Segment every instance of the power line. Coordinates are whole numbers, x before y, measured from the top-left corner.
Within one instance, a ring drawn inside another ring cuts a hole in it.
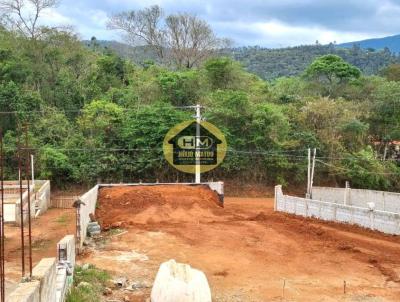
[[[336,169],[341,170],[348,173],[352,173],[355,172],[351,170],[346,168],[340,167],[330,164],[324,162],[319,160],[315,160],[318,162],[326,166]],[[365,174],[382,175],[400,175],[400,173],[396,173],[380,172],[376,172],[364,171],[361,173]],[[343,173],[336,173],[339,174],[345,174]]]
[[[15,111],[0,111],[0,114],[6,115],[9,114],[25,114],[44,113],[78,113],[83,112],[88,109],[83,108],[81,109],[62,109],[64,110],[50,108],[49,109],[35,110]],[[134,111],[138,111],[139,107],[145,107],[149,105],[147,105],[141,104],[138,108],[119,108],[119,110],[127,112]],[[177,109],[191,109],[195,107],[191,106],[171,106],[172,108]]]
[[[164,149],[161,147],[135,148],[110,148],[106,147],[80,148],[69,148],[48,146],[44,146],[35,148],[20,148],[23,150],[29,150],[34,151],[41,150],[46,147],[49,147],[56,150],[63,151],[109,151],[113,152],[124,151],[161,151]],[[225,151],[228,153],[249,154],[264,155],[273,155],[290,157],[297,158],[307,158],[307,155],[296,155],[290,154],[295,152],[300,153],[308,149],[292,150],[272,151],[250,150],[238,150],[229,148],[227,149],[219,149],[219,151]],[[356,159],[361,159],[357,156],[339,157],[317,156],[316,159],[331,159],[335,160]],[[386,161],[392,160],[396,162],[396,159],[387,159]]]

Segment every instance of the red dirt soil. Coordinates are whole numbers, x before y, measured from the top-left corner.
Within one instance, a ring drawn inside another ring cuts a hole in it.
[[[220,215],[224,214],[217,194],[204,185],[198,186],[160,185],[158,186],[134,186],[115,188],[104,188],[100,189],[98,201],[98,206],[96,210],[96,217],[99,221],[103,229],[108,229],[111,227],[118,227],[140,223],[147,224],[165,222],[174,222],[208,220],[215,220]]]
[[[102,189],[99,196],[99,207],[96,213],[103,227],[124,226],[128,231],[113,238],[100,250],[94,250],[85,256],[83,260],[108,270],[114,275],[152,282],[161,262],[173,259],[188,264],[205,272],[210,284],[215,302],[313,301],[400,301],[400,236],[391,236],[354,226],[303,218],[273,211],[273,199],[258,198],[226,198],[224,208],[219,208],[216,194],[205,187],[177,186],[139,187],[119,187]],[[135,301],[146,301],[150,292],[149,288],[142,296],[136,296]],[[342,294],[344,280],[347,285],[346,294]]]

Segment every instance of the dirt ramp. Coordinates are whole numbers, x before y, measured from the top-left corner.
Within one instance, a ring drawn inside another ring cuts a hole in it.
[[[220,205],[218,195],[205,185],[196,186],[186,185],[155,185],[153,186],[132,186],[110,187],[101,188],[99,194],[96,215],[103,229],[122,226],[125,227],[132,224],[147,224],[165,222],[177,223],[181,222],[218,220],[218,217],[223,216],[224,210]]]

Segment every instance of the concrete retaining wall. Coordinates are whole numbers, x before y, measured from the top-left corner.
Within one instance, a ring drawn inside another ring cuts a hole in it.
[[[375,209],[378,210],[397,213],[400,213],[400,193],[370,190],[345,188],[316,187],[313,187],[312,192],[312,199],[336,203],[341,204],[367,208],[369,203],[373,202],[375,205]]]
[[[21,283],[14,292],[13,291],[6,301],[10,302],[41,302],[40,299],[40,282],[38,281],[32,281],[34,282]]]
[[[28,220],[28,192],[27,190],[23,193],[22,197],[22,201],[21,203],[21,199],[18,199],[15,204],[15,222],[17,225],[21,225],[21,205],[23,208],[23,218],[24,224],[26,224]],[[34,192],[32,186],[30,189],[30,208],[31,218],[35,218],[35,197]]]
[[[16,216],[15,212],[16,210],[15,203],[5,203],[4,206],[4,219],[5,223],[10,223],[15,222],[15,218]]]
[[[56,301],[56,267],[57,263],[56,258],[44,258],[34,267],[32,275],[34,280],[40,281],[40,297],[39,301]]]
[[[42,214],[47,211],[50,206],[51,202],[51,199],[50,192],[51,194],[50,181],[48,180],[44,181],[39,181],[43,183],[42,184],[38,192],[34,193],[37,195],[35,195],[37,202],[37,206],[40,210],[40,214]]]
[[[47,211],[50,205],[50,181],[46,180],[35,180],[35,186],[40,185],[40,189],[36,192],[34,190],[34,186],[30,186],[31,213],[31,218],[35,218],[36,214],[40,215]],[[6,199],[5,210],[5,222],[10,223],[15,223],[20,226],[21,217],[20,213],[21,205],[21,201],[18,187],[14,190],[18,190],[14,194],[10,195],[8,202]],[[22,197],[22,204],[24,208],[24,223],[27,222],[28,216],[28,192],[25,185],[24,190]],[[35,211],[39,208],[39,212]]]
[[[68,290],[72,284],[73,279],[73,274],[75,263],[76,252],[75,247],[75,239],[73,235],[68,235],[63,238],[57,245],[57,255],[59,262],[57,266],[56,294],[56,301],[63,302],[68,291]]]
[[[72,277],[71,272],[74,270],[69,270],[65,262],[75,263],[75,240],[73,235],[68,235],[59,242],[57,246],[58,252],[61,247],[66,247],[68,252],[64,255],[68,255],[62,260],[54,258],[43,258],[33,269],[31,282],[20,283],[16,289],[11,293],[7,299],[10,302],[63,302],[67,291],[72,282]]]
[[[275,210],[307,217],[314,217],[324,220],[348,223],[357,225],[374,230],[377,230],[389,234],[400,235],[400,214],[392,212],[376,210],[372,210],[368,208],[339,204],[339,203],[316,200],[296,197],[284,195],[280,186],[275,186],[275,201],[274,208]]]
[[[82,248],[83,244],[84,239],[85,240],[87,233],[87,228],[89,221],[90,223],[90,219],[89,215],[95,213],[95,210],[97,201],[99,185],[97,185],[80,197],[80,199],[84,204],[81,205],[80,210],[80,237],[81,239],[79,243],[79,248]]]

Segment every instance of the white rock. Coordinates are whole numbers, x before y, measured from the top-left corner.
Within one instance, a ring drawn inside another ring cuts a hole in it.
[[[170,260],[161,264],[154,283],[151,294],[151,302],[211,302],[211,291],[205,274],[201,271],[191,268],[190,265],[178,263],[174,260]]]

